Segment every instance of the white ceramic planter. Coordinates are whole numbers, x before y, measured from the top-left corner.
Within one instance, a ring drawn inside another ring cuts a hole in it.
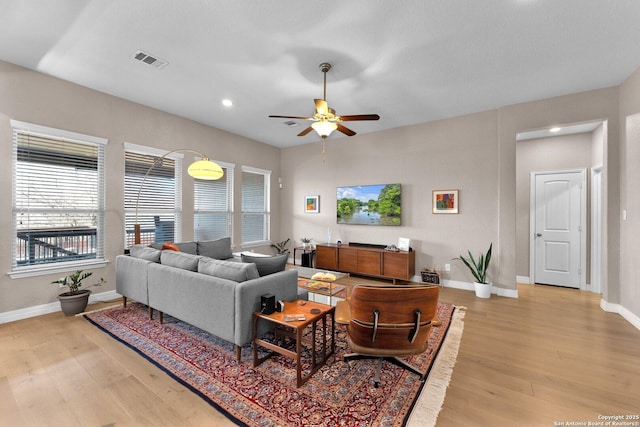
[[[490,283],[484,283],[474,282],[475,292],[476,296],[480,298],[490,298],[491,296],[492,284]]]

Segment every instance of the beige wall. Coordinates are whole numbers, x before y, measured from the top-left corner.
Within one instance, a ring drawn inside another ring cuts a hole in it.
[[[327,141],[327,163],[322,163],[320,142],[282,150],[284,186],[282,193],[282,237],[291,237],[298,240],[307,234],[325,242],[327,226],[333,228],[333,239],[339,236],[344,240],[386,244],[395,242],[399,236],[411,238],[416,252],[416,269],[451,263],[452,271],[444,275],[444,279],[469,282],[472,277],[457,263],[450,260],[467,249],[477,252],[485,250],[490,242],[494,243],[494,263],[489,275],[495,285],[506,290],[516,290],[516,133],[562,123],[574,123],[607,119],[618,122],[618,87],[594,91],[514,105],[491,111],[403,128]],[[399,181],[403,187],[403,225],[399,227],[337,226],[335,219],[335,187],[343,185],[374,184]],[[460,215],[432,215],[430,199],[432,189],[460,189]],[[618,286],[617,224],[608,224],[608,232],[614,231],[608,242],[610,269],[603,280],[613,284],[611,292],[617,300]],[[604,156],[614,171],[618,168],[617,144],[618,138],[617,126],[608,129],[607,150],[614,155]],[[321,198],[321,214],[304,214],[303,199],[307,194],[319,194]],[[615,193],[608,198],[614,202],[612,217],[617,219],[617,176],[615,172],[607,191]]]
[[[9,121],[13,119],[70,131],[107,138],[106,159],[107,178],[106,185],[106,257],[111,263],[107,268],[94,270],[94,275],[104,276],[109,285],[96,289],[97,293],[115,289],[114,257],[124,251],[123,204],[124,142],[154,147],[167,150],[186,148],[202,151],[213,159],[236,164],[235,193],[240,194],[241,177],[240,166],[247,165],[273,171],[272,188],[272,215],[277,219],[280,215],[280,201],[276,178],[280,175],[280,149],[168,114],[0,61],[0,151],[5,166],[0,174],[0,190],[3,201],[0,228],[4,237],[0,249],[0,266],[7,273],[11,267],[11,218],[12,180],[11,157],[11,130]],[[55,274],[12,280],[6,275],[0,276],[0,313],[57,301],[58,287],[49,283],[63,274]],[[183,180],[183,241],[193,238],[193,181],[186,173],[186,165]],[[240,222],[240,197],[235,197],[235,221]],[[279,221],[273,220],[272,235],[280,235]],[[240,236],[237,232],[233,240],[240,243]],[[185,153],[185,159],[192,158],[189,153]]]
[[[620,94],[620,127],[622,132],[621,139],[620,161],[621,172],[621,208],[627,212],[627,220],[621,220],[621,249],[620,302],[623,308],[634,314],[636,317],[640,317],[640,186],[640,69],[633,74],[621,85]]]
[[[332,239],[380,244],[397,243],[399,237],[411,237],[411,245],[416,251],[416,269],[452,264],[452,274],[444,277],[465,278],[464,273],[458,264],[450,260],[468,248],[474,252],[486,251],[491,242],[497,243],[498,219],[495,213],[498,202],[498,160],[497,155],[496,110],[477,114],[381,132],[327,141],[326,164],[321,161],[321,142],[285,149],[282,153],[284,187],[283,192],[283,237],[291,237],[298,241],[304,236],[311,236],[320,242],[326,242],[327,228],[332,228]],[[402,226],[360,226],[336,224],[336,186],[387,183],[402,183]],[[460,213],[456,215],[435,215],[431,213],[432,190],[460,189]],[[304,214],[304,195],[320,194],[321,210],[319,214]]]
[[[529,267],[530,261],[530,172],[536,172],[575,169],[588,169],[593,165],[592,154],[594,142],[593,132],[585,133],[529,140],[518,141],[516,145],[516,170],[517,174],[516,205],[516,243],[517,259],[516,272],[517,276],[530,277]],[[585,223],[584,230],[590,230],[589,226]],[[587,265],[589,259],[587,254]],[[588,267],[586,273],[588,278]]]

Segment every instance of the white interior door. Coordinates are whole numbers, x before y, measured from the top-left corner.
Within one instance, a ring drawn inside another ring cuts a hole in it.
[[[577,171],[532,173],[532,244],[534,283],[564,286],[579,288],[583,282],[582,276],[584,252],[584,237],[582,232],[586,206],[586,198],[584,193],[586,171]]]

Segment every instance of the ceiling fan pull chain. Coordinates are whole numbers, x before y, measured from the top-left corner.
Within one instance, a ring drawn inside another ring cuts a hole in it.
[[[325,138],[322,138],[322,161],[324,164],[326,160],[325,151]]]

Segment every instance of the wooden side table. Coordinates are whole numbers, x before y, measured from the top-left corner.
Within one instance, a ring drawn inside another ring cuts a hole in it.
[[[335,352],[335,307],[307,301],[296,300],[291,302],[286,301],[284,311],[267,315],[260,312],[254,313],[253,363],[254,368],[259,365],[276,353],[295,359],[296,365],[297,388],[301,386],[321,367],[325,364],[328,357]],[[301,365],[303,331],[310,325],[312,329],[311,342],[311,369],[307,375],[303,377]],[[274,343],[257,337],[258,324],[260,320],[272,323],[274,328]],[[322,322],[321,335],[322,340],[321,357],[318,361],[316,343],[317,323]],[[285,348],[285,336],[295,340],[295,351]],[[259,358],[257,350],[258,345],[272,351],[264,357]],[[331,315],[331,330],[329,347],[327,343],[327,315]],[[285,316],[304,315],[306,320],[292,321],[286,321]],[[311,313],[312,309],[319,310],[319,313]],[[278,345],[280,341],[283,345]]]

